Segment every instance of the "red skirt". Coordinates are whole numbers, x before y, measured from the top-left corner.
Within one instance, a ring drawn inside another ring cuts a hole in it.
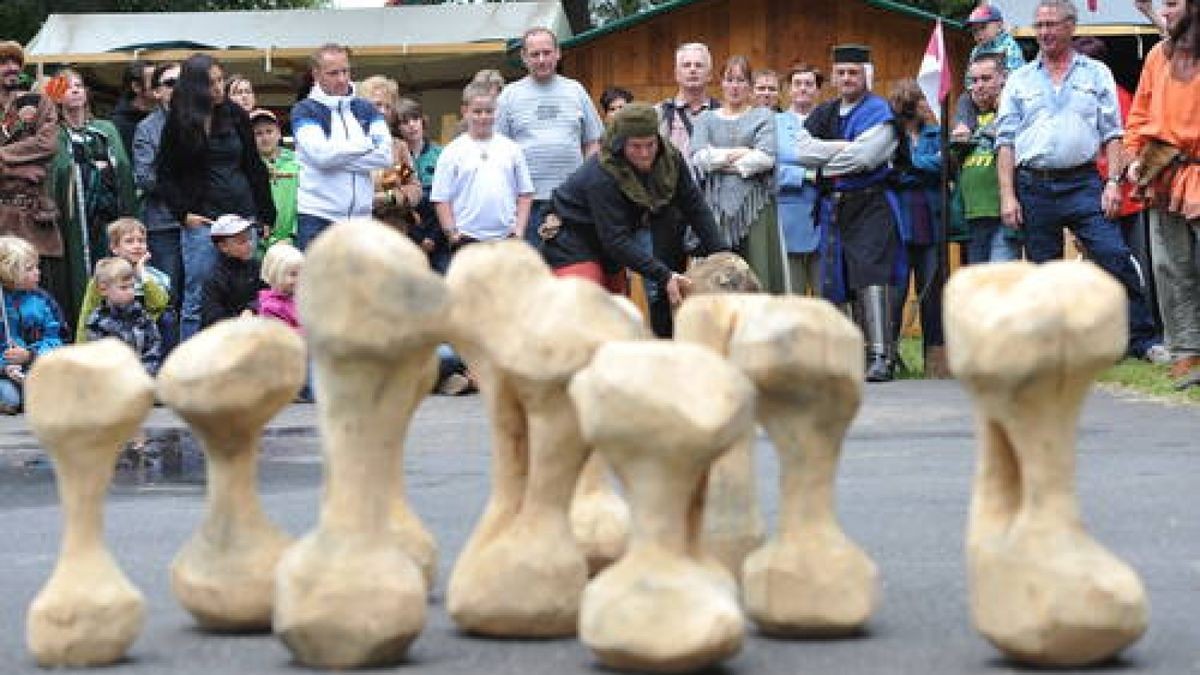
[[[628,295],[629,291],[627,276],[623,269],[611,274],[606,274],[599,263],[589,261],[577,263],[555,268],[553,270],[554,275],[560,277],[578,277],[590,280],[614,294]]]

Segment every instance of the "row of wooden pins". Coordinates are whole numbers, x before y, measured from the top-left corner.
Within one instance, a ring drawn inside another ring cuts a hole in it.
[[[533,250],[516,241],[473,246],[461,251],[444,280],[428,270],[422,254],[405,237],[376,222],[338,223],[311,246],[298,298],[314,366],[325,475],[318,527],[295,543],[263,514],[256,488],[257,448],[263,427],[292,397],[305,379],[305,342],[281,324],[247,318],[218,324],[175,349],[154,384],[130,350],[114,340],[61,349],[38,360],[27,381],[28,421],[54,461],[65,522],[59,561],[27,616],[27,646],[45,666],[105,665],[123,657],[144,623],[144,599],[116,565],[103,542],[103,501],[121,445],[138,429],[156,395],[190,424],[208,456],[208,507],[204,522],[171,564],[172,591],[203,628],[224,631],[273,629],[301,664],[340,669],[397,663],[422,630],[437,559],[437,543],[406,503],[402,445],[412,413],[433,382],[436,344],[451,341],[477,373],[491,422],[492,490],[482,517],[455,564],[447,589],[447,613],[466,633],[519,637],[579,636],[601,663],[614,668],[677,672],[719,663],[742,649],[747,615],[765,633],[787,636],[839,635],[861,631],[881,602],[877,567],[837,524],[833,495],[839,451],[862,398],[863,344],[859,329],[823,300],[739,294],[695,295],[678,312],[676,341],[649,341],[633,306],[585,281],[554,278]],[[977,628],[1005,654],[1025,663],[1064,666],[1102,662],[1136,640],[1147,627],[1146,595],[1136,574],[1085,534],[1074,498],[1074,430],[1083,397],[1098,372],[1122,353],[1124,297],[1118,285],[1089,263],[1013,264],[961,270],[947,286],[947,338],[952,368],[975,400],[979,431],[979,461],[967,538],[972,615]],[[765,428],[780,458],[780,530],[767,541],[757,513],[750,456],[756,424]],[[601,456],[618,475],[628,503],[606,487]]]

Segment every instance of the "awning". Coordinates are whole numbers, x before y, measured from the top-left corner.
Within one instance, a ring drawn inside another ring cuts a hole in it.
[[[1086,0],[1077,0],[1075,4],[1078,12],[1076,35],[1112,36],[1119,35],[1157,35],[1158,31],[1134,6],[1129,0],[1097,0],[1095,11],[1089,10]],[[989,0],[1000,9],[1007,25],[1013,28],[1014,35],[1021,37],[1034,37],[1032,25],[1039,0]]]
[[[156,61],[182,59],[197,51],[205,51],[262,85],[302,71],[313,49],[331,41],[351,47],[356,74],[388,74],[410,88],[427,88],[459,83],[480,68],[503,66],[510,44],[532,26],[547,26],[563,39],[572,35],[559,1],[541,1],[392,7],[388,8],[51,15],[26,49],[28,63],[40,67],[69,64],[85,67],[92,75],[108,83],[125,63],[140,58]]]

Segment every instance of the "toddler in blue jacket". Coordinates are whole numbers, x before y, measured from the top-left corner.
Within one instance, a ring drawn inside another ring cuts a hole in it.
[[[3,311],[0,317],[0,332],[4,341],[3,374],[0,378],[0,414],[15,414],[20,411],[23,400],[23,382],[28,368],[37,357],[63,344],[64,319],[57,303],[44,291],[39,288],[40,275],[37,251],[30,243],[16,236],[0,236],[0,285],[3,297]]]

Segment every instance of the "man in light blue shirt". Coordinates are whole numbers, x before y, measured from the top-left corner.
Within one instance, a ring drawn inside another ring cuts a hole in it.
[[[997,159],[1001,217],[1005,225],[1025,230],[1028,258],[1038,263],[1063,257],[1062,227],[1070,228],[1093,261],[1122,282],[1129,298],[1129,354],[1154,360],[1162,350],[1132,257],[1113,218],[1122,199],[1117,177],[1102,182],[1094,161],[1101,150],[1106,152],[1110,167],[1120,167],[1122,130],[1114,80],[1106,65],[1075,52],[1071,45],[1078,11],[1070,0],[1039,0],[1034,25],[1040,50],[1038,58],[1011,74],[1001,95],[997,126]]]

